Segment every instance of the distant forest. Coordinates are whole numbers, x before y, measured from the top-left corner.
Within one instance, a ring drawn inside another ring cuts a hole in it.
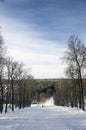
[[[79,109],[85,110],[85,106],[86,88],[86,48],[79,38],[72,35],[73,36],[70,36],[68,43],[68,51],[64,53],[64,57],[61,59],[67,64],[67,68],[65,70],[66,79],[34,79],[34,77],[29,73],[30,69],[26,69],[23,63],[20,63],[16,61],[14,61],[12,57],[8,56],[7,52],[7,48],[6,48],[4,43],[5,43],[1,34],[0,32],[0,112],[2,113],[3,111],[7,112],[9,108],[13,110],[12,111],[14,111],[14,109],[18,107],[20,109],[26,107],[30,107],[32,103],[36,103],[45,102],[47,98],[48,99],[53,96],[54,98],[55,105],[69,106],[74,107],[81,108]]]

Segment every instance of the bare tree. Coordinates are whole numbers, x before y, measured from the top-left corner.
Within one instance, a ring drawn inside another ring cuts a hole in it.
[[[82,44],[80,39],[79,38],[72,35],[69,39],[68,50],[66,53],[65,58],[65,59],[68,64],[68,69],[67,67],[68,75],[69,73],[71,78],[76,78],[78,80],[79,94],[79,107],[83,109],[83,110],[85,109],[84,98],[84,90],[83,79],[84,71],[86,71],[86,46],[85,48],[84,44]]]
[[[3,38],[1,35],[1,32],[0,35],[0,110],[2,114],[3,106],[3,93],[4,89],[3,91],[4,87],[3,89],[3,83],[2,81],[3,77],[4,67],[5,61],[4,63],[5,59],[5,50]]]
[[[24,67],[23,63],[15,62],[12,60],[13,59],[9,57],[6,62],[6,82],[7,80],[6,84],[5,99],[6,104],[5,111],[6,113],[7,111],[8,103],[11,104],[12,104],[12,111],[14,111],[14,104],[15,106],[15,107],[19,107],[21,110],[22,106],[24,109],[25,105],[26,107],[28,103],[27,100],[28,102],[30,98],[29,97],[30,93],[29,95],[30,90],[29,92],[28,78],[29,80],[28,75],[28,73],[29,69],[26,73],[26,71]]]
[[[19,64],[18,70],[17,73],[17,77],[18,91],[18,105],[21,110],[21,107],[23,107],[23,108],[27,106],[30,106],[31,93],[30,95],[31,91],[31,83],[30,85],[31,81],[30,83],[31,79],[32,81],[31,76],[28,76],[29,69],[27,72],[26,69],[25,70],[23,64]]]
[[[17,76],[16,74],[17,80],[17,84],[18,88],[17,86],[18,93],[18,97],[17,101],[18,99],[17,103],[19,107],[20,110],[23,105],[23,99],[24,101],[23,97],[23,93],[25,93],[24,84],[24,82],[26,75],[24,75],[24,67],[22,63],[20,63],[19,65],[18,63]]]
[[[5,78],[7,82],[6,81],[6,86],[5,99],[6,106],[5,107],[5,113],[6,113],[8,108],[8,104],[11,104],[11,81],[10,83],[11,79],[10,81],[11,69],[10,71],[11,67],[11,61],[12,61],[10,57],[7,57],[6,62],[5,66],[6,64],[5,72]]]
[[[6,96],[6,107],[7,107],[7,104],[8,104],[8,100],[11,100],[10,103],[12,104],[12,111],[14,111],[14,104],[16,103],[14,102],[14,89],[15,89],[15,82],[17,78],[16,76],[17,76],[18,62],[15,62],[15,61],[14,62],[12,58],[8,58],[6,66],[7,67],[7,79],[8,79],[8,82],[7,82],[7,96]],[[10,99],[8,99],[9,97],[8,95],[10,90]],[[5,111],[7,111],[6,109]],[[7,109],[7,108],[6,108]]]

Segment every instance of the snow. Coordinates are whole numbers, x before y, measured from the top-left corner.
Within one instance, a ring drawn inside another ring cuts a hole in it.
[[[52,96],[50,99],[49,99],[44,103],[42,104],[45,106],[54,106],[54,100]]]
[[[0,130],[86,130],[86,112],[82,111],[83,110],[78,110],[74,108],[74,109],[66,107],[56,106],[54,106],[53,101],[52,97],[50,100],[48,100],[44,106],[43,108],[41,105],[32,105],[31,107],[19,110],[20,109],[17,109],[13,112],[10,111],[7,113],[0,114]]]

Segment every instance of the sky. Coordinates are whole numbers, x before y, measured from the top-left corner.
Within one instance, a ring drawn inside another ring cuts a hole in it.
[[[66,66],[62,60],[61,57],[63,57],[68,45],[68,40],[71,35],[74,35],[79,37],[86,46],[86,0],[3,0],[3,2],[0,2],[0,24],[1,28],[0,31],[1,31],[4,38],[5,44],[7,47],[8,53],[17,61],[23,62],[27,67],[31,68],[31,72],[30,72],[34,77],[35,78],[64,78],[65,76],[65,70]]]

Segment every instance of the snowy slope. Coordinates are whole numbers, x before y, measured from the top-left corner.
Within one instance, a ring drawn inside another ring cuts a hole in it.
[[[9,112],[6,114],[0,114],[0,130],[86,130],[86,112],[84,112],[80,110],[75,110],[70,108],[64,107],[59,107],[55,106],[49,107],[51,106],[46,106],[42,108],[41,106],[32,106],[32,107],[19,110],[18,109],[13,112]]]

